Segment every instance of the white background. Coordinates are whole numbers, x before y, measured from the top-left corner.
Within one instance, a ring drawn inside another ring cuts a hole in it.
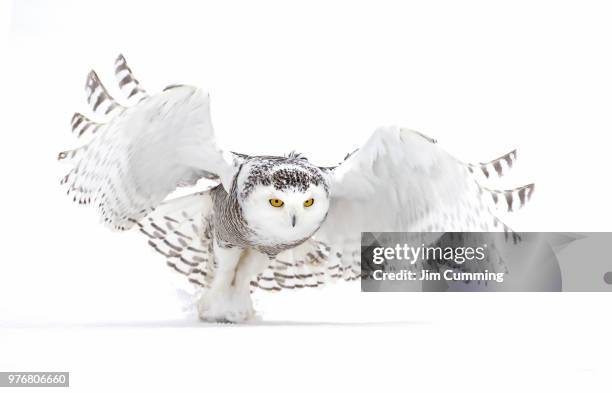
[[[612,317],[609,293],[513,294],[436,293],[360,294],[358,285],[343,284],[325,289],[257,296],[257,306],[265,321],[253,326],[210,326],[182,315],[170,272],[138,233],[113,233],[100,226],[93,211],[72,204],[58,184],[66,169],[54,161],[58,151],[77,146],[68,128],[72,112],[85,110],[83,87],[86,73],[94,66],[113,93],[112,61],[122,51],[144,87],[153,92],[175,82],[197,85],[211,91],[214,126],[225,147],[251,154],[282,154],[296,148],[318,164],[334,164],[363,142],[376,126],[395,124],[423,131],[464,161],[484,161],[519,147],[519,165],[501,187],[537,182],[536,198],[525,210],[504,219],[518,230],[609,231],[612,214],[609,155],[612,129],[612,9],[607,1],[453,1],[300,2],[278,1],[161,2],[22,0],[2,5],[1,161],[2,251],[0,258],[0,371],[70,371],[72,391],[211,391],[262,390],[329,391],[333,388],[384,391],[478,391],[555,390],[610,391]]]

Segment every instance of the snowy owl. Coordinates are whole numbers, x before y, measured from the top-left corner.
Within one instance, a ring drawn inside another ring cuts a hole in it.
[[[90,140],[79,148],[59,153],[59,160],[71,163],[72,168],[62,181],[75,202],[95,205],[106,225],[117,230],[126,230],[135,226],[149,238],[149,244],[166,258],[168,265],[201,289],[197,305],[200,318],[206,321],[244,322],[256,317],[250,293],[258,288],[275,291],[294,288],[315,287],[339,279],[352,280],[360,278],[360,235],[366,231],[486,231],[506,228],[495,215],[496,209],[514,210],[524,205],[535,189],[532,184],[512,190],[492,190],[481,185],[481,178],[502,176],[516,160],[515,150],[486,164],[465,164],[440,148],[436,141],[416,131],[395,127],[378,128],[365,144],[334,167],[319,167],[300,154],[291,153],[284,157],[243,155],[222,149],[216,141],[209,113],[209,95],[198,88],[184,85],[170,85],[158,94],[149,95],[133,75],[122,55],[115,62],[116,77],[126,105],[122,105],[110,95],[92,70],[86,81],[87,100],[94,115],[107,121],[99,124],[77,112],[72,119],[73,133]],[[193,185],[201,178],[210,179],[213,184],[208,190],[169,200],[164,199],[177,188]]]

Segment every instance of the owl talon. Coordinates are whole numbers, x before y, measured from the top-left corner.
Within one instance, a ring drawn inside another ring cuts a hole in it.
[[[227,291],[227,293],[216,293],[213,291],[209,291],[202,296],[198,303],[198,313],[200,319],[207,322],[230,323],[240,323],[248,321],[254,318],[255,314],[249,294],[245,295],[241,295],[233,291]]]

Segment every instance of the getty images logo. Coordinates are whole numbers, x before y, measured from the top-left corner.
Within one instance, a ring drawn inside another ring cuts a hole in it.
[[[486,258],[486,253],[487,245],[476,247],[454,247],[426,246],[425,244],[415,247],[405,244],[398,244],[393,247],[374,247],[373,254],[372,263],[379,265],[387,261],[406,261],[413,265],[420,260],[433,260],[438,261],[453,262],[459,265],[464,263],[473,261],[477,262],[482,261]]]

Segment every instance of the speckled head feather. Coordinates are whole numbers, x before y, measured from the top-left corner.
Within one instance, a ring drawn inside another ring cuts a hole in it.
[[[267,186],[271,185],[278,190],[284,190],[293,189],[303,192],[311,185],[322,186],[329,195],[329,186],[325,178],[321,169],[309,163],[305,156],[293,152],[287,157],[263,156],[252,157],[249,161],[250,165],[248,175],[242,187],[240,197],[244,199],[248,197],[252,190],[258,185]]]

